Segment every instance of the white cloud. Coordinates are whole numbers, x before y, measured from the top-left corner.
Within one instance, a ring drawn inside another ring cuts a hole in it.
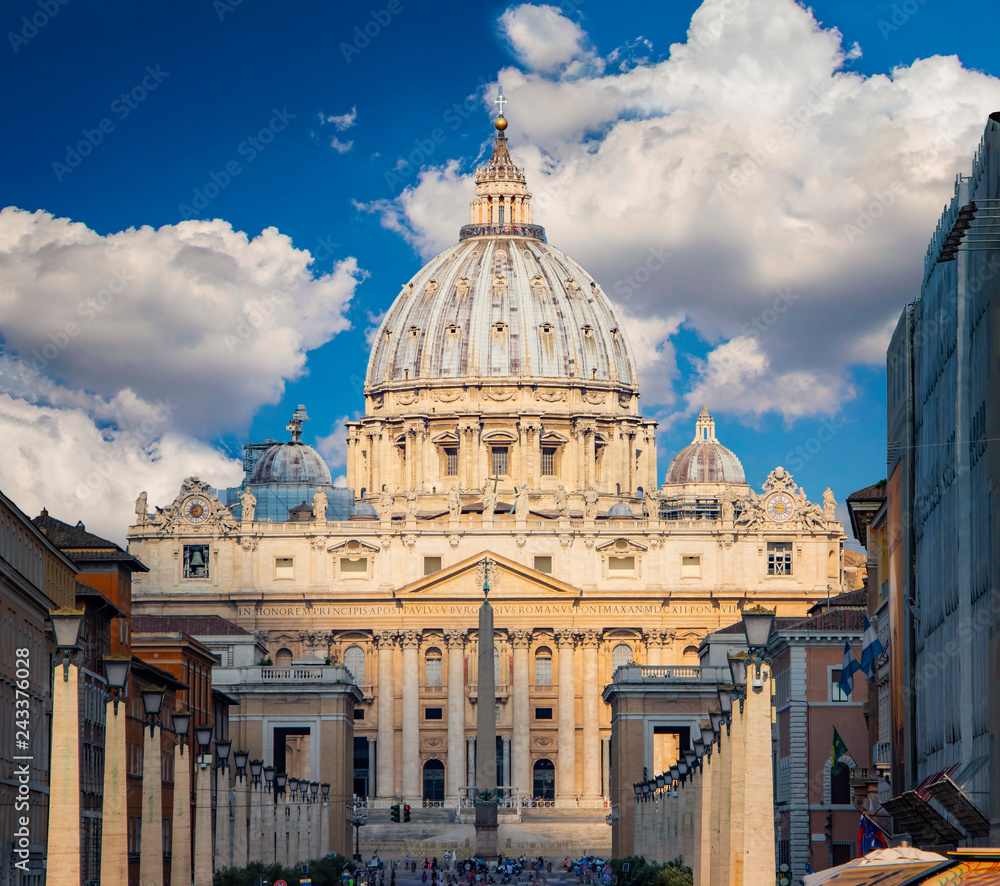
[[[336,137],[333,137],[330,146],[336,151],[341,154],[347,153],[352,150],[354,143],[353,139],[342,142]]]
[[[338,131],[343,131],[353,127],[356,123],[357,117],[357,107],[353,106],[350,112],[340,115],[320,115],[321,119],[324,124],[333,124]]]
[[[155,229],[144,227],[102,236],[71,220],[9,207],[0,212],[0,323],[5,351],[0,360],[0,439],[17,442],[0,461],[0,487],[29,512],[47,504],[52,515],[75,522],[80,519],[102,534],[119,533],[130,520],[135,496],[145,488],[152,503],[171,502],[183,477],[196,473],[213,485],[239,482],[240,464],[201,441],[244,429],[261,405],[279,402],[286,382],[302,376],[307,354],[350,326],[345,314],[357,283],[365,276],[352,257],[337,263],[329,275],[312,276],[312,256],[271,227],[252,239],[221,221],[190,221]],[[92,494],[82,484],[95,476],[101,481]]]
[[[504,69],[498,77],[510,102],[508,139],[515,160],[526,168],[536,222],[545,225],[550,242],[582,260],[614,299],[623,297],[613,288],[655,248],[672,254],[665,268],[629,296],[629,314],[640,321],[686,319],[686,325],[715,346],[743,337],[755,318],[763,328],[751,344],[743,341],[730,350],[750,360],[745,376],[733,374],[745,396],[750,378],[764,392],[755,405],[718,391],[739,415],[774,410],[788,419],[834,411],[853,394],[848,367],[878,362],[890,323],[919,288],[924,249],[959,171],[967,171],[989,113],[1000,104],[1000,79],[964,68],[956,56],[921,59],[883,75],[863,76],[845,66],[860,49],[843,47],[838,30],[820,25],[810,11],[792,0],[758,3],[706,0],[693,15],[685,43],[674,44],[663,61],[614,63],[582,73],[556,70],[578,54],[586,39],[559,22],[561,40],[549,36],[536,45],[512,26],[539,16],[541,7],[518,7],[500,19],[528,70]],[[428,258],[454,242],[472,193],[471,180],[455,160],[425,171],[398,198],[370,207]],[[670,403],[671,390],[645,383],[644,403]],[[695,385],[711,390],[717,368],[710,357]],[[774,309],[775,292],[791,291],[790,303]]]
[[[724,412],[753,421],[765,413],[774,412],[781,414],[789,421],[808,415],[835,413],[844,401],[854,396],[854,389],[835,374],[794,369],[786,371],[775,370],[757,338],[738,336],[713,349],[704,360],[695,361],[696,373],[684,398],[687,404],[684,415],[694,414],[704,404],[708,404],[713,412]]]
[[[579,25],[564,16],[556,6],[524,4],[506,9],[499,21],[502,32],[521,63],[529,69],[542,72],[551,72],[557,69],[588,57],[586,49],[587,35]]]

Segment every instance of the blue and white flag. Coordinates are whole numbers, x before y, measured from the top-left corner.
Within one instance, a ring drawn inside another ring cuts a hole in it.
[[[866,613],[862,652],[861,657],[860,670],[867,674],[872,683],[876,680],[877,665],[879,657],[883,654],[883,648],[877,634]]]
[[[851,649],[848,641],[845,641],[845,645],[843,665],[840,674],[840,679],[839,683],[842,691],[848,698],[852,694],[854,686],[854,673],[861,670],[861,666]]]

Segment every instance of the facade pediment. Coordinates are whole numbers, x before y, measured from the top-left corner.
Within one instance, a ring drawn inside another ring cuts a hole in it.
[[[605,555],[622,556],[633,554],[645,553],[647,549],[646,547],[628,539],[619,537],[603,545],[598,546],[597,550]]]
[[[485,432],[482,436],[483,442],[496,443],[517,443],[517,437],[510,431],[503,429],[497,429]]]
[[[554,431],[549,430],[542,433],[539,438],[541,444],[554,445],[563,445],[569,442],[569,437]]]
[[[353,559],[370,554],[378,553],[380,549],[377,547],[355,539],[352,539],[339,544],[328,546],[328,552]]]
[[[432,444],[439,446],[459,446],[461,442],[459,435],[454,430],[449,430],[437,435],[432,438]]]
[[[489,600],[501,599],[506,600],[523,598],[536,599],[543,597],[569,599],[580,596],[579,589],[548,574],[542,573],[487,550],[479,554],[397,589],[396,598],[413,599],[424,597],[443,597],[483,599],[483,578],[481,564],[486,557],[494,564],[495,572],[491,572]]]

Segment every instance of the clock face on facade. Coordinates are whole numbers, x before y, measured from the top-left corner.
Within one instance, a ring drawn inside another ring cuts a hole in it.
[[[776,493],[769,498],[766,504],[766,510],[769,517],[775,521],[782,522],[790,519],[794,511],[794,504],[792,500],[788,495],[781,493]]]
[[[187,520],[192,523],[199,523],[204,521],[207,517],[210,511],[208,501],[201,497],[196,496],[190,499],[185,503],[183,513]]]

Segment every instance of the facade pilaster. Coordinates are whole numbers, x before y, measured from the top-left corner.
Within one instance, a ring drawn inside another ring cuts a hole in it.
[[[391,631],[378,631],[373,637],[378,649],[378,677],[379,681],[377,704],[377,789],[379,798],[391,798],[395,793],[395,693],[393,682],[394,666],[393,658],[397,634]]]
[[[522,796],[531,796],[530,737],[530,719],[529,650],[532,631],[516,629],[510,632],[510,638],[513,649],[512,750],[512,785],[520,790]]]
[[[446,793],[449,804],[456,803],[460,794],[460,789],[465,783],[465,771],[463,766],[465,731],[465,701],[464,660],[465,630],[446,630],[443,635],[448,652],[448,713],[447,732],[448,755]]]
[[[467,759],[466,766],[467,770],[466,783],[470,791],[469,799],[473,798],[470,792],[476,788],[476,740],[473,736],[466,739],[467,747]]]
[[[599,733],[598,710],[601,688],[598,681],[598,647],[600,639],[600,632],[596,630],[587,630],[580,635],[583,661],[582,712],[583,738],[583,777],[582,794],[584,798],[594,800],[601,796],[601,753]]]
[[[557,805],[576,806],[575,725],[575,674],[574,651],[576,636],[573,631],[561,630],[555,632],[559,660],[558,665],[559,682],[558,693],[558,755],[556,797]]]
[[[402,748],[402,792],[405,802],[412,804],[419,804],[421,797],[420,775],[419,700],[419,662],[418,653],[421,637],[420,630],[406,630],[401,633],[400,639],[403,651],[402,734],[404,738]]]

